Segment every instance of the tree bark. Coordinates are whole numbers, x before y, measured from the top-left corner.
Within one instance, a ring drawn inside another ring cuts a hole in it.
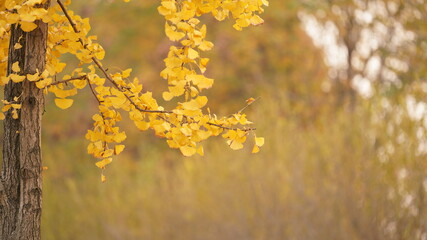
[[[25,81],[18,83],[10,81],[5,87],[4,94],[5,100],[11,102],[18,96],[18,102],[22,104],[18,119],[13,119],[10,109],[6,114],[4,122],[3,163],[0,184],[0,240],[37,240],[41,239],[40,227],[41,223],[42,195],[42,171],[41,148],[41,119],[44,108],[44,100],[43,91],[37,88],[34,82]],[[46,59],[46,51],[48,28],[47,24],[36,20],[38,27],[29,33],[23,32],[18,25],[12,25],[11,30],[7,75],[12,73],[11,65],[18,60],[21,71],[19,75],[33,74],[37,71],[41,73],[45,69]],[[14,49],[14,45],[19,42],[23,47],[19,49]],[[46,1],[41,7],[47,8],[50,1]]]

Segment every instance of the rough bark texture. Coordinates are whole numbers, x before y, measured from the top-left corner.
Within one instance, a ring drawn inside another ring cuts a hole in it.
[[[15,97],[19,97],[19,101],[22,105],[18,119],[12,119],[12,112],[8,112],[4,121],[3,163],[0,184],[0,240],[26,240],[41,239],[40,229],[41,221],[42,195],[42,186],[41,135],[41,119],[44,108],[44,98],[42,90],[38,89],[33,83],[26,80],[20,83],[9,82],[5,88],[4,94],[6,100],[13,101]],[[8,75],[12,72],[11,67],[14,62],[18,61],[21,69],[20,75],[33,74],[37,71],[42,72],[45,67],[47,32],[47,24],[37,21],[38,28],[28,33],[23,32],[17,25],[12,26],[8,60]],[[24,47],[16,50],[12,47],[18,42]],[[43,7],[47,8],[49,3],[45,3]]]

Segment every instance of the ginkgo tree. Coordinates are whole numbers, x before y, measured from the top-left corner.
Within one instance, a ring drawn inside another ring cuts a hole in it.
[[[40,226],[42,191],[42,171],[40,141],[41,127],[41,117],[44,109],[45,95],[50,93],[55,96],[54,102],[60,109],[66,109],[72,106],[74,97],[81,89],[88,88],[98,104],[98,112],[93,115],[93,128],[87,131],[86,137],[89,141],[87,151],[97,159],[96,166],[103,170],[125,147],[124,142],[127,134],[116,125],[122,120],[122,114],[126,114],[139,130],[144,131],[150,129],[159,137],[165,138],[169,147],[179,149],[184,156],[203,155],[204,151],[200,143],[210,137],[221,135],[232,149],[241,149],[249,136],[253,136],[254,140],[253,150],[255,154],[264,143],[264,139],[256,136],[250,122],[242,111],[220,118],[210,112],[206,106],[208,99],[202,93],[213,86],[214,80],[204,75],[209,61],[202,53],[212,49],[215,45],[206,39],[207,27],[200,21],[200,16],[210,14],[219,21],[230,18],[235,20],[233,27],[239,31],[251,25],[260,25],[264,21],[257,15],[264,11],[263,7],[268,5],[268,0],[162,0],[157,10],[165,19],[165,34],[173,43],[165,60],[165,68],[159,75],[167,81],[168,90],[162,93],[164,101],[173,101],[174,108],[166,109],[158,104],[151,92],[145,91],[140,81],[131,75],[132,69],[115,72],[111,72],[101,62],[105,54],[103,47],[97,41],[97,37],[89,34],[90,30],[89,20],[80,16],[68,9],[71,1],[29,0],[0,0],[0,71],[4,73],[0,79],[0,85],[4,87],[4,99],[0,118],[4,120],[3,164],[0,185],[0,239],[40,239]],[[69,72],[63,71],[67,65],[61,58],[64,54],[72,55],[79,61],[78,67]],[[101,173],[101,180],[105,182],[105,176]],[[250,98],[246,104],[250,104],[254,101]]]

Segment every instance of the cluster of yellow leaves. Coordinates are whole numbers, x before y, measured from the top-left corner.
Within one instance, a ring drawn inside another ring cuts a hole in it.
[[[217,119],[202,114],[201,110],[207,102],[207,98],[199,95],[203,90],[211,87],[214,81],[204,75],[209,59],[201,56],[202,52],[211,50],[214,44],[206,39],[207,27],[200,23],[199,16],[206,14],[211,14],[220,22],[231,15],[236,21],[233,27],[238,30],[251,25],[258,25],[264,22],[257,14],[263,12],[263,6],[268,6],[268,1],[264,0],[213,0],[209,1],[199,0],[163,0],[158,8],[159,13],[166,18],[165,29],[166,36],[172,41],[179,42],[179,45],[171,46],[165,62],[166,68],[161,72],[161,76],[168,81],[168,91],[163,93],[164,100],[168,101],[175,97],[184,96],[185,102],[179,105],[174,112],[185,116],[189,116],[198,123],[193,130],[204,129],[208,130],[206,136],[217,135],[225,130],[224,138],[228,139],[229,146],[233,149],[241,149],[249,132],[244,129],[235,129],[230,126],[246,125],[250,123],[245,116],[239,113],[227,118]],[[179,147],[184,155],[191,155],[197,152],[194,143],[198,143],[197,139],[187,138],[191,143],[184,141],[177,141],[172,144],[168,141],[170,147]],[[254,152],[257,152],[262,144],[254,145]],[[219,125],[226,128],[218,128]],[[203,123],[213,123],[213,125]],[[210,132],[212,128],[216,130]]]
[[[239,30],[250,25],[258,25],[264,22],[256,13],[263,13],[263,5],[268,6],[267,0],[213,0],[209,1],[201,0],[162,0],[161,4],[158,8],[159,13],[164,16],[166,20],[165,27],[165,32],[168,38],[172,41],[180,42],[180,46],[171,46],[167,57],[165,60],[166,68],[161,72],[161,76],[168,81],[169,91],[163,92],[163,98],[168,101],[175,97],[185,95],[186,100],[192,98],[197,97],[201,91],[212,86],[214,80],[203,75],[210,59],[201,57],[201,52],[212,50],[214,44],[206,39],[206,35],[207,29],[206,25],[200,23],[199,16],[210,13],[217,19],[221,21],[230,15],[237,20],[233,27]]]
[[[137,78],[130,79],[131,69],[108,74],[100,61],[104,58],[105,53],[103,49],[96,41],[96,36],[89,35],[90,27],[89,20],[82,18],[71,11],[63,10],[70,4],[69,0],[62,5],[53,5],[48,10],[37,7],[44,0],[0,0],[0,71],[6,71],[7,64],[8,34],[12,26],[19,26],[25,33],[35,29],[36,25],[33,21],[40,20],[49,24],[48,47],[46,68],[32,74],[20,75],[22,63],[12,63],[12,74],[1,77],[0,85],[6,85],[9,81],[18,82],[26,80],[34,82],[38,88],[52,93],[56,96],[55,103],[60,109],[66,109],[72,106],[74,100],[69,97],[75,96],[79,90],[88,86],[99,104],[99,112],[93,116],[93,128],[87,132],[86,137],[89,141],[88,152],[100,160],[95,164],[102,169],[113,161],[113,156],[120,154],[125,147],[122,143],[126,138],[126,134],[116,125],[122,118],[120,112],[127,112],[129,117],[141,131],[152,129],[157,136],[165,138],[170,147],[178,149],[186,156],[191,156],[197,153],[203,156],[203,148],[199,143],[212,136],[222,135],[232,149],[240,149],[253,129],[247,126],[252,123],[247,120],[245,114],[239,113],[227,117],[219,118],[209,113],[204,113],[208,99],[200,94],[203,90],[211,87],[214,81],[204,75],[209,59],[201,57],[201,52],[210,50],[215,45],[206,39],[207,26],[200,23],[199,17],[210,12],[218,21],[230,16],[237,20],[233,27],[239,30],[250,25],[259,25],[264,21],[255,14],[263,12],[263,6],[269,5],[266,0],[163,0],[157,11],[166,18],[165,33],[170,40],[179,42],[178,46],[172,46],[165,61],[166,68],[159,74],[168,81],[168,91],[163,93],[163,99],[167,101],[179,97],[183,100],[177,103],[175,109],[169,111],[158,105],[151,92],[145,92],[142,85]],[[71,54],[79,60],[80,67],[67,74],[63,74],[63,79],[57,79],[58,74],[64,71],[66,64],[59,59],[62,54]],[[3,113],[11,108],[14,116],[18,117],[19,95],[12,104],[4,101]],[[255,143],[253,152],[257,152],[263,144],[263,138],[255,138]],[[23,40],[13,47],[16,51],[26,45]]]

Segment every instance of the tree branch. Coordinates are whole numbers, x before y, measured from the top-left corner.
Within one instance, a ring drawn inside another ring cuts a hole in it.
[[[153,110],[143,109],[138,106],[126,93],[109,75],[104,67],[102,67],[101,63],[94,57],[92,57],[92,60],[103,73],[107,80],[109,80],[114,86],[117,89],[124,93],[125,96],[133,106],[137,109],[142,112],[151,113],[173,113],[172,111],[168,111],[162,110],[164,111],[158,110]]]
[[[174,111],[164,110],[153,110],[143,109],[139,106],[135,102],[126,92],[123,88],[116,83],[107,72],[107,71],[102,65],[99,60],[94,57],[90,58],[97,67],[103,74],[108,81],[112,83],[115,88],[122,92],[131,104],[138,110],[145,113],[151,113],[170,114]],[[74,22],[71,17],[68,13],[67,10],[61,1],[62,0],[56,0],[71,25],[75,33],[81,32],[77,29],[77,25]],[[246,132],[256,130],[256,128],[234,128],[222,126],[222,125],[210,122],[207,122],[208,125],[215,126],[223,129],[230,130],[241,130]],[[86,50],[87,46],[82,42],[84,41],[79,37],[79,41]],[[95,93],[89,81],[89,85],[91,88],[91,90],[97,99],[100,104],[99,98],[98,100]],[[168,121],[161,116],[159,117],[166,121]]]
[[[57,0],[57,2],[71,25],[74,31],[74,32],[78,33],[81,32],[77,29],[77,25],[73,22],[72,18],[71,18],[62,2],[59,0]]]

